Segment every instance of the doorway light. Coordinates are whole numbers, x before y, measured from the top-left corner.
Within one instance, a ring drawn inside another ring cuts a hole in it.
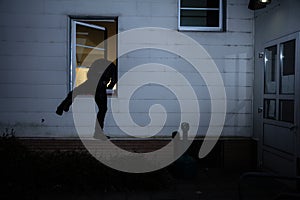
[[[252,10],[256,10],[261,9],[266,7],[266,5],[271,3],[271,0],[250,0],[248,6],[249,9]]]
[[[260,2],[264,4],[268,4],[271,3],[271,0],[259,0]]]

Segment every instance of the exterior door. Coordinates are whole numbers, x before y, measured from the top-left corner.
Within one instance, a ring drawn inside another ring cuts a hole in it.
[[[263,116],[263,133],[261,137],[261,157],[264,170],[265,169],[280,175],[294,176],[298,174],[297,160],[299,152],[299,131],[297,128],[299,125],[299,69],[299,32],[267,43],[265,46],[264,55],[264,73]]]

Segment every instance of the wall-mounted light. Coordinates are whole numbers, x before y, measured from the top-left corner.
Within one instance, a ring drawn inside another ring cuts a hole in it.
[[[271,3],[271,0],[259,0],[259,2],[263,4],[267,4]]]
[[[250,0],[249,5],[248,3],[248,8],[251,10],[256,10],[261,9],[266,7],[266,5],[271,3],[271,0]]]

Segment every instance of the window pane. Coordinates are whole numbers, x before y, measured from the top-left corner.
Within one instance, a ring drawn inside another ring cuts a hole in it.
[[[87,80],[87,73],[89,70],[89,68],[96,59],[105,58],[105,46],[103,42],[106,38],[106,34],[104,30],[100,29],[92,22],[84,22],[86,23],[77,24],[76,27],[76,72],[75,85],[76,87],[80,85]]]
[[[219,27],[219,11],[215,10],[203,10],[199,11],[195,10],[182,10],[181,13],[180,25],[183,26],[189,26],[208,27]]]
[[[294,89],[295,69],[295,40],[294,40],[281,44],[281,50],[280,61],[281,65],[280,82],[280,93],[283,94],[294,94]]]
[[[271,46],[273,47],[266,48],[265,51],[265,78],[264,85],[265,93],[268,94],[272,94],[276,93],[276,74],[277,64],[276,60],[277,54],[277,46]]]
[[[289,122],[293,123],[294,121],[294,101],[292,100],[280,100],[280,120],[282,121]]]
[[[265,99],[264,102],[264,118],[271,119],[276,119],[276,100],[274,99]]]
[[[181,7],[192,8],[219,8],[219,0],[181,0]]]
[[[88,67],[95,60],[100,58],[104,58],[104,44],[102,43],[105,39],[105,33],[104,31],[89,27],[80,25],[78,24],[76,27],[76,54],[77,66],[80,67]],[[93,51],[92,59],[86,60],[87,56],[88,55],[92,53],[92,49]]]

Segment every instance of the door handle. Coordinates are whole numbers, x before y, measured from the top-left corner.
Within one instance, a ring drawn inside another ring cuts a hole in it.
[[[289,125],[289,129],[292,131],[296,129],[298,127],[294,124],[290,126]]]
[[[263,112],[263,106],[259,106],[258,109],[259,110],[256,112],[261,113]]]

